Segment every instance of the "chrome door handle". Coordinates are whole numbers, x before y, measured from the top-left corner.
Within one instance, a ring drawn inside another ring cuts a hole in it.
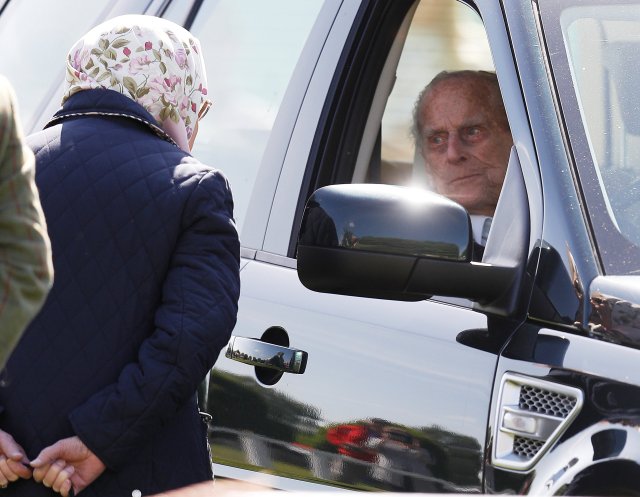
[[[258,367],[273,369],[283,372],[299,374],[303,374],[306,368],[308,354],[304,351],[281,346],[251,338],[236,336],[232,336],[225,354],[227,358]]]

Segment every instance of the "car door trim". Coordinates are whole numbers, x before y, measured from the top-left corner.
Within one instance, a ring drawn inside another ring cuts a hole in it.
[[[242,247],[241,246],[240,252],[241,258],[254,260],[293,269],[297,269],[297,260],[279,254]]]

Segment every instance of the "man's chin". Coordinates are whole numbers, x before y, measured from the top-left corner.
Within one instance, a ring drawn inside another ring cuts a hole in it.
[[[483,200],[485,199],[479,199],[476,197],[465,195],[457,195],[453,194],[451,195],[445,195],[450,199],[464,207],[466,211],[470,214],[491,216],[492,214],[491,210]]]
[[[475,209],[480,205],[477,198],[473,196],[463,194],[451,193],[443,194],[451,200],[458,203],[463,206],[466,210],[470,210]]]

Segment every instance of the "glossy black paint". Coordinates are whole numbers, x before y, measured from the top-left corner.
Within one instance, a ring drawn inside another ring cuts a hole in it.
[[[211,408],[214,419],[210,430],[216,462],[240,468],[275,472],[279,476],[345,488],[365,490],[383,490],[439,492],[481,491],[482,457],[488,405],[496,355],[456,342],[461,326],[470,329],[486,328],[486,318],[467,309],[431,302],[401,302],[348,298],[303,291],[294,270],[287,274],[262,264],[250,264],[243,272],[245,299],[240,303],[252,311],[240,317],[235,333],[244,334],[265,328],[276,316],[294,343],[304,343],[310,359],[304,375],[285,375],[274,386],[266,388],[255,378],[252,367],[222,357],[211,381]],[[278,299],[282,293],[292,296],[286,305]],[[424,326],[424,315],[430,315],[430,326]],[[268,298],[261,293],[266,287]]]
[[[579,388],[584,394],[584,406],[567,431],[533,471],[524,473],[505,470],[488,465],[486,475],[486,490],[492,492],[504,492],[531,493],[535,495],[635,495],[638,491],[640,440],[638,429],[640,425],[640,389],[636,378],[629,377],[628,373],[640,356],[640,351],[575,335],[569,335],[527,324],[517,332],[504,351],[499,362],[497,378],[508,371],[519,371],[535,377]],[[606,359],[616,357],[616,365]]]
[[[455,341],[461,331],[487,329],[487,317],[471,310],[470,303],[402,302],[310,292],[302,286],[291,260],[284,266],[251,259],[242,269],[242,295],[235,335],[258,337],[264,330],[278,325],[290,335],[292,347],[302,347],[310,356],[304,375],[284,375],[267,389],[252,367],[221,356],[212,375],[210,407],[214,418],[210,433],[214,459],[218,475],[251,478],[255,472],[277,476],[272,484],[279,488],[310,488],[313,483],[347,489],[479,493],[482,489],[483,448],[496,355]],[[326,184],[347,177],[357,151],[380,69],[411,1],[363,1],[358,17],[353,22],[348,41],[315,135],[313,148],[305,174],[308,180]],[[306,179],[299,194],[303,202],[307,200]],[[325,237],[325,243],[332,244],[341,232]],[[228,468],[251,471],[239,475]],[[343,249],[366,257],[367,252]],[[297,246],[297,226],[291,244]],[[470,237],[467,223],[465,237]]]
[[[399,300],[422,300],[430,296],[430,289],[425,290],[421,285],[412,285],[414,272],[419,271],[418,259],[426,257],[450,262],[444,269],[471,258],[471,227],[468,214],[460,205],[432,192],[391,185],[364,184],[328,185],[316,191],[307,203],[298,240],[297,267],[300,280],[310,290],[340,294]]]
[[[511,371],[579,388],[585,395],[585,403],[577,419],[533,472],[514,472],[487,465],[484,490],[490,492],[608,494],[619,492],[626,494],[637,491],[638,459],[638,411],[634,406],[638,399],[637,379],[629,377],[633,361],[637,359],[635,351],[602,342],[606,341],[638,347],[639,315],[636,277],[616,278],[598,278],[600,263],[581,204],[583,194],[577,183],[578,170],[573,175],[564,148],[561,128],[549,124],[558,123],[550,88],[540,92],[542,81],[524,82],[525,97],[540,104],[540,108],[548,113],[547,122],[534,129],[536,143],[540,145],[540,179],[545,190],[544,209],[548,214],[538,239],[532,243],[526,272],[531,283],[530,322],[520,327],[504,349],[495,380],[497,385],[504,372]],[[533,58],[526,61],[526,50],[534,51],[540,44],[532,43],[539,35],[533,11],[521,4],[509,10],[510,19],[516,19],[511,31],[514,40],[522,39],[527,49],[519,49],[519,61],[539,66],[539,76],[545,74],[542,54],[527,54]],[[489,352],[498,351],[513,324],[498,320],[491,323],[487,331],[470,329],[457,335],[460,344]],[[542,329],[538,323],[550,323],[561,332]],[[615,368],[605,358],[608,352],[619,361]],[[492,437],[489,437],[485,459],[490,462]],[[603,362],[594,368],[585,358]]]
[[[530,255],[529,260],[528,271],[531,275],[535,274],[530,306],[532,311],[538,319],[573,326],[581,322],[585,291],[577,275],[574,260],[568,250],[566,259],[551,245],[545,242],[539,242]]]
[[[455,261],[470,261],[471,226],[468,214],[460,205],[440,195],[428,191],[399,186],[375,184],[349,184],[323,187],[314,192],[307,203],[298,242],[298,246],[337,247],[350,250],[421,257],[431,257]]]
[[[328,186],[320,189],[309,199],[303,219],[298,246],[298,274],[302,283],[308,288],[315,291],[357,296],[401,300],[422,300],[433,295],[450,296],[491,303],[503,295],[514,281],[516,272],[513,266],[505,267],[474,263],[469,260],[471,249],[471,233],[469,216],[460,205],[432,192],[388,185],[352,184]]]
[[[603,276],[592,280],[589,290],[590,307],[591,311],[588,324],[588,328],[591,335],[604,340],[633,347],[640,348],[640,276]]]
[[[639,377],[633,373],[640,358],[638,351],[618,344],[638,348],[638,278],[633,276],[618,277],[600,276],[603,271],[585,215],[583,193],[577,183],[585,174],[568,161],[568,157],[578,163],[585,158],[577,148],[572,155],[567,155],[562,126],[546,76],[546,66],[543,40],[536,14],[526,3],[504,2],[504,11],[509,23],[513,51],[521,71],[521,82],[527,106],[536,110],[530,113],[531,127],[539,156],[540,176],[544,190],[544,209],[546,213],[542,236],[534,244],[528,259],[527,271],[533,280],[528,323],[520,327],[500,356],[496,377],[496,388],[504,372],[513,371],[578,387],[585,393],[585,405],[573,424],[532,472],[517,472],[501,469],[489,464],[485,475],[485,492],[510,493],[597,495],[637,495],[639,470],[638,409]],[[493,439],[492,428],[495,414],[492,410],[487,453],[489,463]],[[545,328],[542,323],[550,324],[556,331]]]

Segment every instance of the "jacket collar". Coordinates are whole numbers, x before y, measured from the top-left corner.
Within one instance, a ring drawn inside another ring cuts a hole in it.
[[[175,142],[158,124],[151,114],[141,105],[129,98],[113,90],[101,89],[91,89],[81,91],[72,95],[47,123],[44,128],[55,125],[66,119],[81,116],[111,116],[128,118],[142,123],[152,130],[159,137],[177,146]]]

